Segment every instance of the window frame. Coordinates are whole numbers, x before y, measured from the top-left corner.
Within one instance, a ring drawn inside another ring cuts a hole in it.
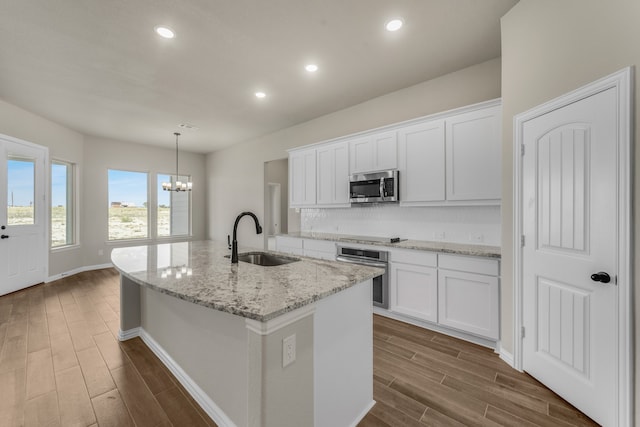
[[[79,208],[79,166],[74,162],[56,158],[52,158],[49,163],[49,189],[50,193],[49,214],[49,225],[50,229],[49,236],[49,250],[52,252],[62,251],[79,246],[80,239]],[[53,176],[52,178],[53,165],[61,165],[67,167],[66,181],[67,197],[67,226],[66,243],[64,244],[53,246],[53,216],[52,212],[53,206]],[[68,232],[71,232],[72,238],[69,240]]]
[[[170,180],[176,174],[172,173],[156,172],[155,177],[154,188],[156,188],[154,205],[155,207],[155,217],[154,224],[155,222],[154,237],[155,239],[164,241],[171,240],[179,240],[192,237],[192,201],[193,199],[191,195],[192,191],[188,191],[188,215],[188,230],[187,234],[175,235],[160,236],[158,232],[158,208],[159,210],[158,197],[159,191],[164,191],[159,188],[160,184],[159,176],[162,175],[168,176]],[[192,176],[189,174],[183,174],[179,177],[186,177],[188,181],[191,181]]]
[[[149,225],[155,221],[155,209],[149,209],[156,202],[150,199],[155,198],[152,191],[150,191],[152,185],[150,177],[153,173],[148,170],[143,171],[139,170],[134,170],[122,168],[108,167],[107,170],[106,191],[107,201],[106,205],[107,209],[106,234],[105,244],[116,244],[130,242],[149,242],[154,239],[153,232],[153,228]],[[146,180],[147,212],[147,231],[145,237],[129,237],[121,239],[110,239],[110,228],[109,217],[110,199],[109,171],[125,172],[145,174],[147,178]]]

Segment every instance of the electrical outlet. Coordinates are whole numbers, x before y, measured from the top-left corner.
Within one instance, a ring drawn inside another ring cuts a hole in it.
[[[470,241],[476,243],[482,243],[484,240],[484,235],[480,233],[470,233],[469,238]]]
[[[284,369],[286,367],[295,361],[296,357],[296,335],[294,334],[290,336],[283,339],[283,354],[282,365]]]
[[[441,231],[434,233],[434,239],[440,241],[445,239],[445,232]]]

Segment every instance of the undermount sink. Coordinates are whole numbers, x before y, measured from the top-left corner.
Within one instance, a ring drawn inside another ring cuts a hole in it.
[[[244,262],[256,265],[265,266],[277,266],[295,262],[301,260],[298,258],[290,257],[271,254],[263,252],[248,252],[244,253],[238,254],[238,260]]]

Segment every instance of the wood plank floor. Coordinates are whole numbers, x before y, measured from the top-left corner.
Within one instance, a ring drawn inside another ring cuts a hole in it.
[[[380,316],[374,315],[374,399],[378,402],[358,427],[389,426],[596,426],[598,425],[529,375],[514,370],[501,360],[492,350],[447,336]]]
[[[166,368],[139,338],[121,343],[116,339],[119,327],[119,276],[113,268],[79,274],[53,282],[32,287],[0,298],[0,426],[181,426],[216,426]]]
[[[104,269],[76,275],[0,297],[0,426],[216,426],[140,338],[118,343],[119,313],[119,277],[115,269]],[[374,399],[378,402],[361,423],[359,427],[382,426],[546,426],[597,425],[529,376],[512,370],[490,350],[437,333],[374,315]]]

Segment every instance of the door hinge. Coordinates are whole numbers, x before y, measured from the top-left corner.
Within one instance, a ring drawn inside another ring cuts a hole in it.
[[[523,325],[521,328],[521,338],[525,338],[525,328]]]
[[[521,246],[524,247],[525,245],[525,235],[522,235],[521,238]]]
[[[521,144],[521,155],[524,156],[525,154],[525,145],[523,144]]]

